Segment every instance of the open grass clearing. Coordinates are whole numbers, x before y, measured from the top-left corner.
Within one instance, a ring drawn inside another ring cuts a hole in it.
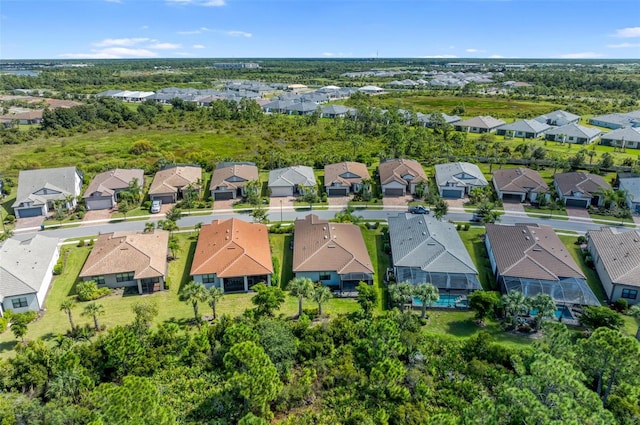
[[[585,276],[588,284],[591,289],[600,302],[604,304],[606,299],[607,298],[600,280],[595,270],[587,266],[584,261],[581,251],[581,247],[575,244],[577,237],[560,235],[559,237]]]

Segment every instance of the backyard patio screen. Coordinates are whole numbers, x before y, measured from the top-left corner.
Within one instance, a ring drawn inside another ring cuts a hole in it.
[[[482,287],[478,279],[477,275],[473,274],[453,273],[445,273],[427,272],[420,269],[407,267],[396,267],[396,282],[402,282],[407,281],[414,285],[421,283],[431,283],[439,289],[465,291],[470,291],[481,290]]]
[[[597,298],[591,290],[585,280],[573,277],[569,278],[562,278],[558,281],[541,280],[520,278],[516,277],[501,276],[501,286],[504,292],[517,291],[521,292],[527,297],[532,297],[541,292],[550,295],[557,304],[571,305],[569,304],[599,306],[600,304]]]

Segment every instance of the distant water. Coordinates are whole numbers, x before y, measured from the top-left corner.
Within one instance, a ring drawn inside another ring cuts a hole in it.
[[[35,71],[27,70],[0,70],[0,74],[10,74],[24,76],[31,76],[35,77],[39,75],[39,73]]]

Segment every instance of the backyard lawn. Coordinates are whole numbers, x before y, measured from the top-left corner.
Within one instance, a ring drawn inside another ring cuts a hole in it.
[[[480,282],[485,290],[497,290],[496,284],[490,264],[485,244],[481,236],[485,234],[485,228],[473,228],[473,227],[466,231],[463,230],[458,232],[478,271]]]
[[[600,302],[603,304],[606,297],[603,287],[595,270],[586,265],[583,259],[580,246],[575,244],[577,237],[571,236],[564,236],[560,235],[559,237],[583,272],[587,279],[587,283]]]

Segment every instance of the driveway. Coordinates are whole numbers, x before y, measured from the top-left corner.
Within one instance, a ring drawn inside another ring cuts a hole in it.
[[[85,222],[89,222],[97,220],[110,220],[113,210],[109,209],[103,210],[92,210],[86,211],[84,217],[82,221]],[[85,226],[91,223],[86,223]]]
[[[236,199],[229,199],[227,200],[217,200],[213,201],[213,209],[216,210],[228,210],[233,209],[233,205],[240,200]]]
[[[329,206],[344,206],[346,207],[351,199],[351,197],[347,196],[333,196],[331,197],[327,197],[327,201]]]
[[[466,198],[443,198],[447,204],[450,210],[462,210],[464,207],[464,203],[468,201],[468,199]]]
[[[271,197],[270,200],[269,206],[272,208],[279,208],[282,206],[283,209],[292,209],[294,205],[293,203],[298,198],[291,196],[287,196],[289,197]]]
[[[413,196],[412,195],[408,195],[406,196],[397,196],[399,197],[385,196],[383,198],[383,204],[385,207],[388,206],[401,206],[406,208],[408,206],[409,202],[413,200]]]
[[[39,228],[45,220],[47,218],[44,216],[38,216],[36,217],[22,218],[16,219],[15,226],[15,230],[21,229],[32,228]]]
[[[516,200],[503,200],[503,208],[505,212],[525,213],[524,206],[520,201]]]
[[[635,213],[632,217],[633,220],[635,224],[640,225],[640,215],[636,214]]]
[[[588,209],[584,208],[570,206],[566,206],[565,208],[568,215],[570,219],[577,219],[585,221],[589,221],[592,222],[592,220],[588,213]]]

